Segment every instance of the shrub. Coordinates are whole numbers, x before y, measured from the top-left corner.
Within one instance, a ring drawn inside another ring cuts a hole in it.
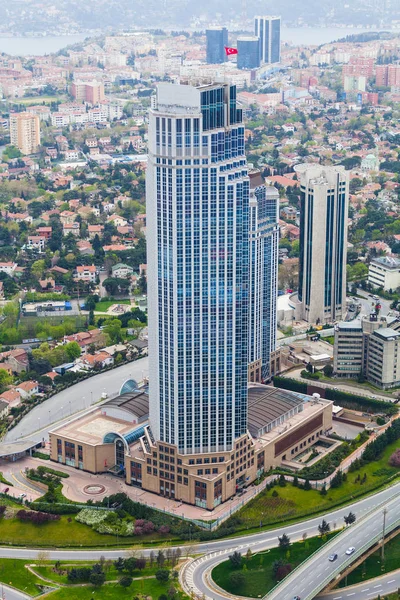
[[[108,516],[106,511],[102,511],[88,508],[89,509],[82,509],[76,517],[76,521],[88,525],[92,526],[97,525],[104,521]]]
[[[399,448],[390,456],[389,460],[389,464],[394,467],[400,467],[400,448]]]
[[[156,573],[156,577],[157,581],[165,583],[169,580],[169,571],[166,569],[158,569]]]
[[[131,586],[133,580],[132,577],[126,575],[120,578],[119,583],[123,588],[127,588]]]
[[[230,584],[234,587],[238,587],[238,588],[242,587],[246,580],[246,578],[245,574],[241,571],[237,571],[230,573],[229,578]]]
[[[1,518],[4,514],[6,510],[6,506],[2,505],[0,505],[0,516]]]
[[[42,524],[47,522],[59,520],[61,516],[42,512],[33,511],[29,511],[22,509],[16,513],[17,518],[23,521],[29,521],[35,524]]]

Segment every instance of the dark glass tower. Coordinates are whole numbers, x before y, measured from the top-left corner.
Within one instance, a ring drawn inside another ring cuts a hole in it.
[[[211,27],[206,30],[206,59],[208,64],[219,64],[225,62],[227,59],[225,50],[225,46],[228,46],[228,30],[224,27]]]
[[[238,51],[237,60],[237,67],[240,69],[255,69],[260,66],[259,45],[259,39],[254,36],[247,36],[245,37],[239,37],[237,41],[237,47]]]

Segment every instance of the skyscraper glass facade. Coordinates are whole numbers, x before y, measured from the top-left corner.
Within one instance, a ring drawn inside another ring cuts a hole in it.
[[[225,48],[228,44],[228,30],[224,27],[214,27],[206,30],[206,59],[208,64],[219,64],[224,62],[227,60]]]
[[[241,111],[236,106],[236,88],[225,84],[205,86],[198,88],[183,85],[161,84],[158,89],[156,106],[150,113],[149,136],[149,160],[147,174],[147,216],[149,308],[150,402],[150,420],[155,439],[177,445],[181,453],[199,453],[228,450],[232,448],[233,441],[245,433],[247,426],[247,405],[249,214],[249,181],[244,150],[244,128]]]
[[[265,64],[276,63],[280,63],[280,58],[281,36],[280,32],[281,28],[281,18],[274,16],[255,16],[254,27],[255,35],[259,38],[260,42],[259,49],[260,61]]]
[[[341,318],[345,307],[345,278],[347,231],[348,177],[343,167],[336,167],[304,164],[295,167],[300,183],[300,241],[299,282],[298,299],[302,306],[302,311],[298,316],[310,322],[331,322]]]
[[[249,364],[261,359],[261,375],[262,381],[267,381],[270,377],[270,355],[276,346],[276,310],[279,236],[278,217],[279,194],[275,187],[266,187],[259,173],[250,173],[251,186],[250,197],[250,263],[249,272],[250,276],[249,329]]]
[[[260,67],[259,43],[259,39],[254,36],[248,36],[246,37],[239,37],[237,41],[237,47],[238,51],[237,60],[237,67],[240,69],[254,69]]]

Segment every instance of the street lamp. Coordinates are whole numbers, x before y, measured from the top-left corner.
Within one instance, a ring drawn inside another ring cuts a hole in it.
[[[384,554],[385,536],[386,516],[386,515],[388,511],[385,507],[383,510],[383,521],[382,540],[382,549],[381,556],[382,564],[384,561]]]

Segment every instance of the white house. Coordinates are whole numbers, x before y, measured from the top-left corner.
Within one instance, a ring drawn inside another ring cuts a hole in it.
[[[131,277],[133,273],[133,268],[123,263],[118,263],[112,267],[112,277],[125,279]]]
[[[30,398],[35,395],[39,392],[38,382],[34,381],[25,381],[15,386],[15,390],[19,393],[22,399]]]

